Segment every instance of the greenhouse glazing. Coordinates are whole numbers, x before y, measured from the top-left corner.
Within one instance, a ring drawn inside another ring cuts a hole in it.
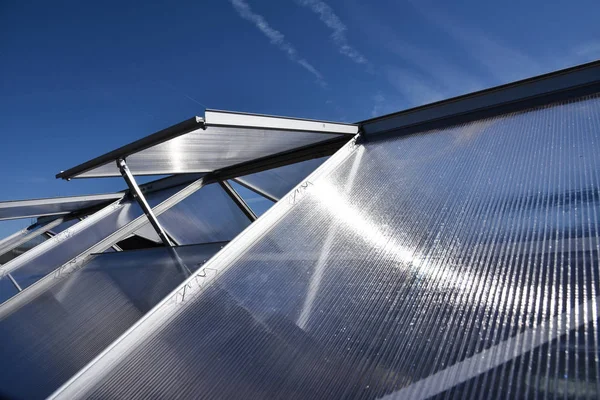
[[[597,398],[600,392],[599,306],[600,284],[600,62],[595,62],[354,124],[346,124],[212,110],[60,173],[56,177],[70,179],[122,176],[128,188],[120,193],[0,203],[0,219],[37,217],[36,223],[0,242],[0,329],[2,366],[0,395],[18,398],[449,398],[459,397],[538,398]],[[260,218],[236,190],[241,184],[275,204]],[[136,175],[170,175],[140,186]]]

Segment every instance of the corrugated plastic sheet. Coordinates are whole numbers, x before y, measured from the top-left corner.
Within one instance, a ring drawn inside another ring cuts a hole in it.
[[[37,217],[40,216],[68,214],[72,212],[109,203],[118,199],[122,196],[118,193],[111,193],[109,194],[90,195],[78,196],[49,198],[45,199],[23,200],[10,201],[0,202],[0,220]]]
[[[182,262],[193,272],[223,247],[224,242],[176,248],[172,250],[163,248],[125,252],[107,253],[95,256],[86,266],[68,276],[51,277],[39,283],[45,287],[33,295],[23,292],[0,307],[0,394],[0,398],[44,398],[68,379],[141,317],[187,277],[178,263]]]
[[[0,255],[0,265],[8,262],[24,253],[38,245],[44,242],[48,239],[45,235],[41,234],[43,235],[36,236],[26,242],[21,244],[18,246],[10,250],[5,253]]]
[[[598,311],[600,234],[600,99],[596,96],[408,136],[387,135],[384,139],[344,147],[316,172],[264,215],[180,288],[177,295],[165,301],[57,393],[58,398],[381,398],[598,398],[600,391]]]
[[[159,216],[158,220],[169,235],[181,245],[221,241],[228,241],[232,239],[250,224],[251,222],[223,189],[217,184],[210,184],[202,188]]]
[[[278,200],[286,194],[325,161],[327,160],[327,156],[322,158],[313,159],[294,164],[289,165],[236,178],[236,180],[250,187],[255,188],[261,192],[266,194],[272,198]]]
[[[311,145],[343,136],[330,133],[299,131],[283,131],[285,130],[210,126],[205,129],[199,129],[127,156],[127,164],[133,175],[154,175],[205,172],[213,171],[252,160]],[[120,176],[120,172],[113,161],[76,176],[84,177]]]
[[[44,243],[35,248],[37,252],[31,259],[21,262],[19,256],[0,268],[0,274],[6,271],[10,272],[17,282],[24,288],[29,286],[37,281],[47,274],[66,263],[100,241],[144,214],[135,200],[125,199],[120,202],[111,204],[97,213],[103,213],[101,218],[93,224],[88,224],[89,218],[93,218],[96,214],[81,221]],[[149,194],[147,198],[151,206],[157,205],[175,193],[179,188],[171,188],[166,190]],[[74,233],[74,229],[85,224],[83,229]]]

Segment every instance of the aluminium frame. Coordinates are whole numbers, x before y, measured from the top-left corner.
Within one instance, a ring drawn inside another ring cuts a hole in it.
[[[370,120],[361,123],[362,133],[360,138],[370,140],[379,134],[392,133],[407,134],[440,126],[446,126],[465,121],[513,112],[562,100],[599,92],[600,74],[600,62],[596,62],[492,89]],[[103,374],[115,365],[114,355],[125,354],[133,349],[132,344],[145,340],[150,334],[145,325],[156,327],[166,323],[168,309],[179,305],[173,301],[179,291],[186,289],[192,292],[189,296],[196,296],[205,289],[207,281],[218,272],[221,273],[233,264],[239,254],[261,237],[263,228],[276,221],[278,216],[282,215],[292,206],[280,201],[266,216],[234,239],[228,247],[228,251],[222,251],[208,261],[195,275],[184,282],[173,292],[146,314],[84,368],[66,382],[52,394],[50,398],[71,398],[88,385],[98,382]],[[344,158],[346,152],[341,151],[329,162],[320,167],[304,181],[312,181]],[[560,314],[557,318],[566,318],[566,314]],[[212,275],[208,274],[208,270],[217,271]],[[586,314],[586,322],[590,318]],[[529,337],[529,331],[524,332]]]
[[[10,237],[16,238],[14,237],[21,233],[25,233],[20,239],[14,240],[0,247],[0,256],[12,250],[22,244],[27,242],[36,237],[45,233],[55,227],[61,224],[65,220],[63,217],[59,217],[27,233],[20,231]]]
[[[122,193],[108,193],[101,194],[61,197],[24,200],[19,200],[0,202],[0,220],[9,220],[16,219],[65,215],[99,205],[104,205],[121,197]],[[94,204],[88,204],[82,207],[76,205],[83,202],[93,202]],[[55,208],[62,205],[63,210],[57,211]],[[47,207],[45,211],[43,207]]]
[[[231,185],[228,181],[220,181],[219,184],[221,187],[232,200],[235,204],[244,214],[252,223],[258,218],[254,212],[247,204],[243,199]]]
[[[569,68],[467,94],[371,119],[359,122],[362,138],[366,140],[374,139],[377,135],[386,133],[409,134],[426,130],[443,128],[447,126],[524,110],[531,108],[600,92],[600,60]]]
[[[200,128],[204,129],[204,122],[202,118],[198,117],[193,117],[175,125],[169,127],[112,151],[64,171],[62,171],[55,177],[68,180],[97,167],[117,160],[123,158],[133,153],[141,151],[160,143]]]
[[[205,118],[194,117],[112,151],[57,174],[56,177],[68,180],[75,178],[90,178],[95,176],[79,176],[85,173],[97,168],[144,150],[190,132],[211,127],[221,127],[270,130],[313,132],[336,137],[340,135],[348,140],[358,132],[358,126],[354,124],[339,123],[274,116],[228,112],[208,109],[205,113]]]
[[[259,195],[264,197],[269,200],[276,202],[280,200],[280,199],[273,196],[258,188],[258,187],[238,178],[233,178],[232,180],[238,184],[250,190]]]
[[[119,169],[130,190],[130,192],[136,200],[161,240],[168,247],[173,247],[173,244],[163,229],[137,184],[124,159],[118,159],[116,163]]]

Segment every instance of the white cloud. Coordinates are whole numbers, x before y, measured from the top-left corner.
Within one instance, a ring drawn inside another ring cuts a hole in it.
[[[273,45],[286,54],[287,57],[292,61],[298,64],[313,75],[321,86],[326,86],[326,83],[321,73],[311,64],[305,59],[300,57],[297,51],[292,44],[287,41],[282,33],[277,30],[272,28],[264,18],[264,17],[253,12],[248,4],[242,0],[231,0],[232,5],[240,16],[244,19],[254,24],[270,41]]]
[[[386,76],[388,80],[403,96],[407,102],[407,107],[412,107],[426,104],[441,100],[448,97],[437,85],[428,78],[412,72],[406,69],[397,67],[388,67],[386,70]]]
[[[468,74],[451,60],[443,56],[438,52],[420,46],[416,46],[407,42],[397,34],[394,30],[387,26],[373,22],[372,30],[375,36],[382,38],[379,42],[384,48],[398,57],[405,63],[412,66],[412,68],[427,78],[430,84],[435,84],[445,97],[452,97],[471,92],[483,89],[486,85],[483,80],[472,72]]]
[[[367,59],[359,52],[351,46],[349,44],[346,35],[347,27],[333,11],[331,7],[323,1],[313,0],[297,0],[297,3],[305,7],[309,8],[315,13],[319,15],[321,21],[332,31],[331,38],[341,54],[345,55],[358,64],[368,64]]]
[[[546,63],[542,63],[521,51],[516,46],[511,46],[473,27],[469,27],[464,23],[458,22],[451,16],[441,11],[436,7],[421,1],[412,1],[413,7],[426,19],[442,30],[464,48],[468,55],[482,66],[490,74],[494,81],[487,85],[488,86],[519,80],[547,72],[552,69]]]
[[[378,92],[374,97],[374,101],[377,102],[381,103],[385,101],[385,98],[381,92]]]
[[[377,94],[373,96],[373,99],[374,105],[371,111],[371,117],[375,117],[381,115],[382,115],[382,107],[384,106],[385,100],[386,100],[384,95],[380,92],[377,93]]]
[[[586,42],[576,46],[573,50],[573,53],[577,56],[586,61],[592,61],[600,58],[600,40],[595,42]]]
[[[373,10],[354,3],[353,12],[361,15],[361,30],[370,40],[387,53],[386,65],[380,66],[377,70],[377,74],[382,76],[396,91],[387,89],[378,92],[372,99],[371,117],[379,116],[409,107],[456,96],[481,89],[489,85],[486,81],[472,72],[468,73],[453,60],[444,53],[434,48],[427,48],[412,42],[406,36],[402,36],[396,28],[385,23],[380,16],[374,14]]]

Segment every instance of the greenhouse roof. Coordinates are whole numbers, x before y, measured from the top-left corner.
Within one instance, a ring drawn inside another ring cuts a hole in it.
[[[600,393],[598,321],[600,284],[600,61],[352,124],[211,110],[57,174],[57,178],[74,179],[122,176],[128,189],[117,193],[0,203],[0,219],[38,218],[32,225],[0,241],[0,355],[4,361],[0,376],[0,397],[37,398],[305,397],[426,398],[437,396],[562,397],[568,393],[593,399]],[[251,190],[273,206],[260,217],[241,191]],[[135,180],[141,175],[170,175],[142,185]]]

